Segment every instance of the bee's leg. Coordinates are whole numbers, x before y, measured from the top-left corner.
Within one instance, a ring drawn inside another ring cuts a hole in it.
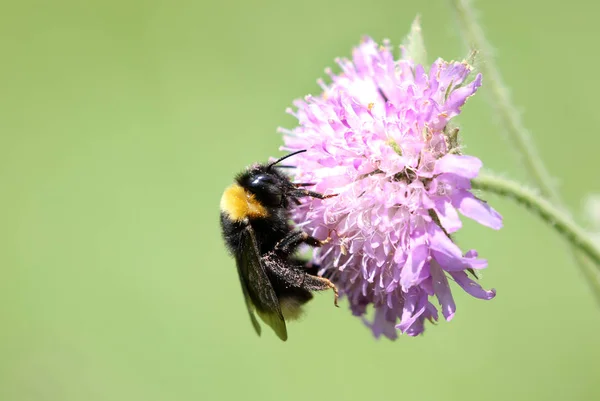
[[[339,294],[336,286],[328,279],[307,273],[295,267],[274,263],[265,265],[271,275],[273,275],[286,286],[304,289],[308,291],[323,291],[332,289],[334,293],[334,303],[337,307]]]
[[[327,278],[329,279],[333,272],[331,269],[328,269],[323,272],[323,274],[318,274],[321,269],[321,265],[313,263],[312,261],[307,261],[301,258],[291,258],[290,260],[303,271],[310,275]]]
[[[325,278],[329,279],[331,276],[333,272],[331,269],[326,269],[322,274],[318,274],[321,269],[321,265],[315,264],[311,262],[307,262],[303,260],[297,259],[297,263],[302,266],[303,270],[308,274],[311,275]]]
[[[298,188],[292,191],[291,191],[289,195],[293,197],[307,197],[305,196],[321,199],[325,199],[337,196],[337,194],[324,195],[320,193],[304,189]]]
[[[338,308],[338,301],[339,295],[337,287],[332,283],[329,279],[306,273],[302,284],[302,288],[311,291],[322,291],[332,289],[334,293],[334,305]]]
[[[300,244],[305,243],[311,246],[315,247],[319,247],[327,243],[330,240],[321,241],[316,238],[309,235],[303,231],[293,231],[288,235],[281,240],[275,245],[274,250],[279,253],[287,255],[292,254]]]

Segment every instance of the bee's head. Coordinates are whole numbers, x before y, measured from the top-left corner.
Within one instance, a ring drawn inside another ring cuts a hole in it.
[[[302,150],[287,155],[269,164],[256,165],[251,167],[237,178],[239,185],[249,192],[263,205],[267,207],[287,207],[287,199],[286,194],[296,188],[287,176],[276,169],[278,163],[287,158],[306,151]]]

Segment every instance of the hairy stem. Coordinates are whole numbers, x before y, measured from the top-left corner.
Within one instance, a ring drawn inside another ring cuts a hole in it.
[[[511,198],[531,211],[540,217],[562,236],[576,249],[580,251],[592,261],[600,265],[600,249],[589,238],[589,234],[572,220],[568,215],[538,194],[531,190],[525,188],[519,184],[513,181],[487,174],[481,174],[471,181],[473,188],[497,194],[504,197]]]

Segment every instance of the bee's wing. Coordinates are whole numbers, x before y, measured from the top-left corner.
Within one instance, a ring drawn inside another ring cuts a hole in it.
[[[266,273],[260,257],[260,253],[253,229],[250,225],[247,225],[242,234],[241,249],[237,255],[236,262],[243,291],[252,323],[256,331],[260,335],[260,327],[252,311],[253,307],[263,321],[270,326],[281,340],[287,340],[287,332],[285,323],[277,296]]]
[[[244,278],[242,275],[242,270],[239,266],[239,261],[238,264],[238,272],[243,293],[246,305],[251,322],[256,332],[260,337],[261,333],[261,327],[256,318],[254,314],[254,307],[250,298],[249,292]]]

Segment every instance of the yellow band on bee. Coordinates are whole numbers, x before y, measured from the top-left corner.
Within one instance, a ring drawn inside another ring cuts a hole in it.
[[[231,220],[236,221],[240,221],[246,218],[263,218],[268,216],[268,212],[266,208],[260,204],[253,195],[237,184],[234,184],[225,189],[220,202],[220,208],[222,212],[226,213]]]

